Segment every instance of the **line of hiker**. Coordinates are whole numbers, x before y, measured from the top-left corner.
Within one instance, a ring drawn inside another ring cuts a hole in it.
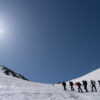
[[[75,85],[71,80],[69,83],[71,91],[75,91],[74,86],[74,85],[78,87],[78,92],[84,93],[83,92],[83,91],[81,87],[83,86],[85,91],[88,92],[88,87],[87,89],[88,83],[85,79],[84,81],[83,79],[82,84],[80,82],[76,82]],[[91,91],[94,92],[94,91],[97,92],[96,84],[97,83],[93,80],[90,81],[91,85],[90,84],[91,88]],[[66,82],[61,82],[65,92],[66,90],[67,92],[66,84],[67,86]],[[98,80],[99,85],[100,87],[100,80]]]

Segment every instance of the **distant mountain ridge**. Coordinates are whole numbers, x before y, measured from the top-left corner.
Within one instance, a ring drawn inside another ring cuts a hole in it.
[[[0,66],[0,68],[1,72],[2,72],[6,75],[11,76],[25,80],[29,81],[28,80],[28,79],[24,77],[24,76],[15,72],[8,68],[4,66]]]

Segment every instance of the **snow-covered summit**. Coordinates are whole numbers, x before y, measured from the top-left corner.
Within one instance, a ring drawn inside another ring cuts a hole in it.
[[[18,78],[25,80],[29,80],[26,78],[22,75],[15,72],[10,69],[8,69],[8,68],[4,66],[0,66],[0,74],[2,74],[15,77]]]
[[[88,81],[93,80],[97,81],[100,80],[100,68],[97,69],[81,77],[75,79],[72,81],[78,81],[87,80]]]

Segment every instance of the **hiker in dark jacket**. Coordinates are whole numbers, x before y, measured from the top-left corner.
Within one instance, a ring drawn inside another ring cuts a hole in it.
[[[64,91],[67,91],[66,87],[66,83],[64,82],[62,82],[63,88],[64,86]]]
[[[92,80],[91,81],[91,87],[93,93],[95,88],[95,92],[97,92],[96,86],[96,82]]]
[[[73,87],[74,83],[71,81],[70,80],[69,84],[71,88],[71,91],[75,91],[75,89]]]
[[[83,79],[82,83],[83,81],[83,85],[86,92],[88,92],[87,86],[88,84],[86,80],[84,81]]]
[[[80,82],[76,82],[76,84],[74,85],[78,86],[78,92],[82,92],[81,93],[83,92],[81,88],[81,83]]]
[[[99,86],[100,88],[100,80],[98,80]]]

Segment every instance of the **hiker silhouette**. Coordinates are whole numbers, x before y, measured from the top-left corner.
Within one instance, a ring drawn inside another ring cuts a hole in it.
[[[100,80],[98,80],[99,86],[100,88]]]
[[[63,88],[64,86],[64,91],[67,91],[66,87],[66,83],[64,82],[62,82]]]
[[[71,80],[69,83],[71,90],[71,91],[75,91],[74,87],[73,86],[74,84]]]
[[[93,80],[91,80],[91,88],[93,93],[95,89],[95,92],[97,92],[96,86],[96,82]]]
[[[88,84],[86,80],[84,81],[83,79],[82,83],[83,81],[83,85],[86,92],[88,92],[87,86]]]
[[[78,92],[82,92],[81,93],[83,92],[81,88],[81,83],[80,82],[76,82],[76,84],[74,85],[78,86]]]

